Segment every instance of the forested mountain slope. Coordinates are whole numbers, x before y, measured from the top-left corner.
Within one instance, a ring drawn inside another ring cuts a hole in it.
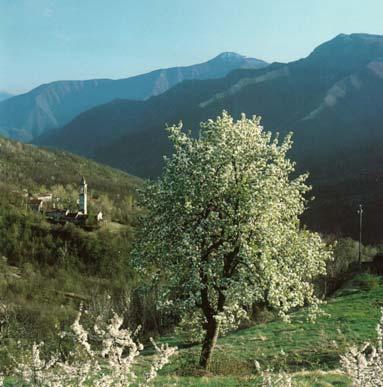
[[[361,201],[366,205],[366,237],[374,241],[383,240],[383,234],[378,226],[382,215],[379,197],[383,194],[381,183],[383,160],[381,149],[383,142],[383,36],[363,34],[342,34],[316,48],[307,58],[286,64],[276,63],[259,70],[237,70],[221,79],[183,82],[161,95],[142,102],[123,100],[113,102],[84,113],[62,129],[36,140],[40,144],[64,148],[90,157],[140,176],[155,177],[162,171],[162,155],[171,151],[164,127],[182,120],[186,128],[197,128],[200,121],[217,116],[224,108],[236,117],[241,113],[262,115],[265,129],[285,133],[293,130],[295,144],[291,157],[297,160],[300,171],[310,171],[317,198],[309,224],[318,229],[328,232],[343,232],[356,237],[358,224],[355,214],[355,209]]]
[[[0,137],[0,194],[6,195],[18,208],[27,200],[26,194],[34,195],[49,192],[60,198],[61,205],[73,207],[72,211],[77,208],[78,190],[80,180],[83,175],[88,183],[90,204],[94,203],[94,207],[104,211],[106,218],[110,220],[114,218],[124,221],[128,221],[132,212],[132,199],[134,202],[136,195],[136,189],[142,184],[142,180],[123,172],[87,159],[59,150],[48,150],[6,139]]]

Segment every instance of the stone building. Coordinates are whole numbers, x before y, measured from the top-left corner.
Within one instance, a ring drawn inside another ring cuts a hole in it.
[[[48,208],[51,204],[53,196],[51,193],[42,193],[44,194],[39,194],[35,196],[33,196],[29,194],[28,197],[28,202],[27,204],[30,209],[36,212],[44,212],[44,210]]]
[[[29,202],[29,207],[36,212],[43,212],[49,221],[55,223],[63,223],[69,222],[80,225],[85,225],[88,219],[88,188],[87,183],[84,177],[82,177],[80,183],[79,188],[78,211],[71,211],[68,209],[55,208],[54,202],[50,208],[47,208],[46,203],[52,203],[53,201],[52,194],[42,194],[31,198]],[[103,219],[103,214],[99,210],[94,219],[96,223],[100,223]]]

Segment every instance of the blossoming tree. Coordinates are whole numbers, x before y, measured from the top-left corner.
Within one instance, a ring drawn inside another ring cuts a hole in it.
[[[92,386],[99,387],[127,387],[133,385],[138,385],[142,387],[150,385],[160,369],[169,362],[169,358],[177,353],[177,348],[165,344],[157,345],[151,338],[156,354],[148,372],[140,377],[142,382],[138,383],[135,367],[142,371],[142,364],[137,368],[137,360],[143,348],[142,344],[135,340],[136,333],[122,327],[123,319],[115,313],[109,322],[103,325],[101,315],[94,326],[93,340],[100,343],[96,345],[90,345],[89,333],[83,326],[80,321],[82,314],[82,306],[76,319],[71,326],[77,345],[64,362],[58,354],[51,354],[50,359],[46,361],[40,353],[44,343],[33,344],[31,353],[25,353],[22,361],[18,361],[15,371],[15,375],[19,376],[23,385],[46,387]],[[0,374],[0,387],[5,385],[4,376]],[[62,332],[59,337],[72,336],[69,332]]]
[[[255,302],[265,302],[284,316],[292,308],[309,304],[317,305],[319,301],[315,298],[311,279],[325,272],[325,263],[331,256],[331,252],[316,234],[300,228],[299,216],[305,209],[304,193],[309,189],[305,182],[307,175],[291,178],[295,165],[285,157],[292,144],[290,135],[281,141],[262,129],[259,116],[249,119],[244,116],[236,122],[228,113],[223,112],[222,116],[201,124],[199,136],[195,138],[182,130],[182,124],[168,128],[175,151],[171,158],[165,160],[164,175],[157,181],[149,184],[143,191],[143,205],[146,209],[135,254],[136,262],[152,276],[153,280],[162,280],[165,285],[160,293],[165,302],[187,314],[192,310],[201,310],[201,324],[204,334],[200,363],[200,367],[207,368],[223,321]]]

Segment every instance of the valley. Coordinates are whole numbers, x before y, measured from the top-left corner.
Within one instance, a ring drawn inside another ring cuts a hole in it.
[[[152,386],[383,387],[383,369],[383,58],[382,5],[374,0],[362,6],[342,0],[336,3],[278,2],[260,4],[248,1],[170,2],[65,2],[32,0],[0,3],[0,51],[0,386],[81,387]]]
[[[381,36],[362,34],[340,35],[319,46],[306,58],[286,64],[275,63],[260,69],[237,69],[223,78],[211,80],[194,80],[181,83],[162,94],[144,101],[117,100],[95,108],[83,113],[61,129],[47,133],[35,139],[34,143],[45,146],[58,147],[86,156],[141,177],[157,178],[163,166],[162,155],[168,155],[172,152],[164,126],[176,123],[182,120],[185,130],[192,130],[197,137],[197,124],[226,110],[237,117],[243,112],[249,116],[260,115],[265,129],[283,135],[292,130],[295,145],[291,157],[296,161],[300,172],[309,172],[316,200],[309,205],[310,209],[305,221],[313,229],[327,233],[335,233],[356,238],[358,234],[355,210],[361,202],[366,208],[365,240],[369,243],[378,243],[383,238],[376,226],[380,221],[380,200],[376,200],[376,196],[382,193],[380,181],[383,162],[379,148],[383,140],[381,129],[381,95],[383,88],[380,58],[383,53],[383,40]],[[342,214],[332,220],[322,214]]]

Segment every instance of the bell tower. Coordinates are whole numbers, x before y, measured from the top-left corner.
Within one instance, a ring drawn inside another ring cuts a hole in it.
[[[81,211],[85,216],[87,213],[87,185],[86,181],[84,177],[83,176],[80,183],[79,192],[79,211]]]

